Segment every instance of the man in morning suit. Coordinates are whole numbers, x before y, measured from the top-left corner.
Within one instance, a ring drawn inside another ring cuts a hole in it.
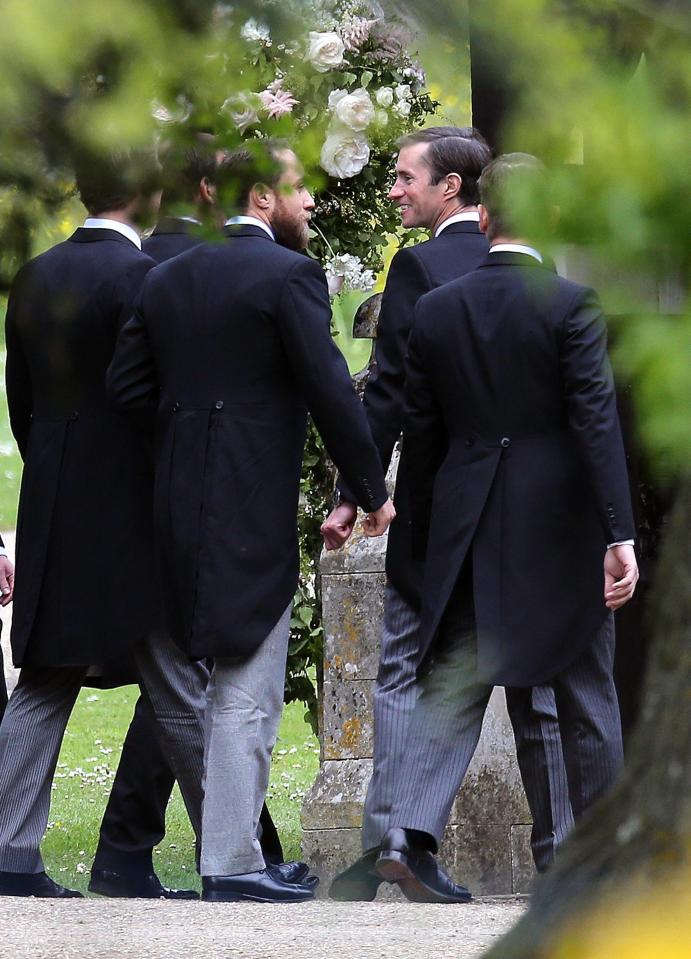
[[[84,160],[76,180],[89,217],[71,237],[22,267],[13,285],[7,312],[7,394],[11,426],[24,462],[17,529],[17,582],[11,638],[14,662],[22,669],[0,729],[0,894],[61,898],[81,895],[55,883],[45,872],[39,847],[48,820],[51,784],[64,731],[81,685],[94,668],[106,672],[133,658],[146,703],[178,781],[195,831],[200,834],[203,758],[202,714],[206,680],[204,668],[190,662],[160,628],[160,612],[154,576],[151,504],[152,472],[149,422],[134,423],[113,410],[105,394],[105,375],[118,330],[131,315],[133,301],[154,262],[141,252],[137,225],[149,211],[157,184],[132,154]]]
[[[303,255],[313,201],[304,184],[297,159],[290,149],[260,142],[230,156],[225,167],[242,214],[229,222],[225,244],[203,244],[155,269],[144,286],[133,318],[122,331],[109,372],[109,391],[124,410],[156,404],[158,424],[155,507],[157,546],[168,619],[176,641],[191,656],[215,659],[207,696],[204,800],[201,865],[204,900],[300,901],[313,897],[312,888],[283,881],[267,871],[257,836],[258,819],[268,783],[270,759],[282,708],[291,605],[298,578],[297,505],[308,409],[332,457],[343,472],[368,516],[366,528],[370,535],[381,535],[394,515],[376,448],[344,361],[329,333],[330,311],[325,274],[316,262]]]
[[[613,783],[623,761],[620,720],[612,673],[614,642],[613,611],[632,597],[637,577],[629,487],[601,308],[593,291],[563,279],[542,266],[540,254],[528,244],[532,225],[526,213],[526,190],[545,195],[542,168],[533,157],[515,153],[495,160],[481,175],[480,224],[490,243],[490,252],[477,270],[426,295],[419,301],[407,352],[405,438],[415,554],[425,559],[420,650],[431,662],[408,726],[408,747],[401,765],[390,823],[376,867],[381,876],[421,898],[455,797],[477,743],[493,684],[505,685],[509,713],[515,730],[530,722],[534,686],[547,683],[554,689],[571,805],[576,818]]]
[[[159,881],[153,868],[153,849],[164,838],[166,811],[175,780],[171,767],[157,742],[144,698],[140,696],[123,744],[123,749],[99,832],[99,840],[91,870],[89,890],[103,895],[119,897],[186,899],[197,896],[188,890],[166,889]],[[158,263],[176,256],[203,241],[202,228],[213,231],[221,228],[216,200],[216,173],[219,155],[212,137],[200,133],[190,145],[170,146],[164,156],[162,167],[163,192],[158,222],[151,235],[142,242],[142,250]],[[305,878],[309,870],[305,863],[284,863],[280,838],[265,804],[260,817],[260,841],[265,859],[289,881]]]
[[[484,139],[472,128],[436,127],[414,133],[401,140],[394,184],[389,195],[401,211],[403,228],[425,227],[433,234],[431,240],[401,249],[392,260],[381,305],[376,344],[376,369],[365,389],[364,404],[383,465],[388,466],[403,423],[404,361],[416,303],[423,294],[478,267],[487,255],[487,241],[478,228],[477,183],[482,170],[492,157]],[[390,530],[386,558],[387,579],[379,671],[374,696],[374,767],[366,798],[363,823],[363,856],[336,878],[329,893],[335,899],[374,899],[381,878],[373,871],[382,838],[387,831],[399,765],[406,747],[406,725],[418,694],[417,678],[422,564],[414,559],[411,540],[411,508],[408,500],[407,455],[404,444],[398,469],[395,497],[397,516]],[[556,716],[551,691],[541,690],[529,732],[518,744],[518,756],[534,820],[532,844],[536,864],[541,871],[551,862],[555,846],[572,824],[563,779]],[[341,502],[322,526],[327,548],[340,547],[350,533],[356,512],[347,488],[340,482]],[[442,871],[429,892],[429,898],[468,900],[468,891],[452,884]],[[538,763],[543,770],[540,778],[532,773]]]

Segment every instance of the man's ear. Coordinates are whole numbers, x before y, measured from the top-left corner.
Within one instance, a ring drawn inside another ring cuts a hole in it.
[[[479,222],[479,229],[483,234],[487,234],[490,224],[490,218],[486,207],[482,204],[478,204]]]
[[[274,199],[273,191],[265,184],[258,183],[253,186],[251,193],[251,201],[257,207],[262,210],[268,210],[272,207]]]
[[[449,199],[459,195],[462,187],[462,179],[460,175],[456,173],[448,173],[445,178],[444,198]]]
[[[217,189],[215,184],[211,182],[209,178],[205,176],[200,180],[199,187],[199,196],[202,203],[209,206],[215,206],[217,201]]]

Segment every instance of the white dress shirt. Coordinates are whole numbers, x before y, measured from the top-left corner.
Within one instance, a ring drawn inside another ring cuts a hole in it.
[[[83,228],[90,229],[106,229],[113,230],[123,235],[141,250],[141,238],[135,229],[130,225],[117,220],[101,217],[88,217],[83,224]]]
[[[461,212],[451,216],[442,222],[436,230],[434,236],[438,237],[442,231],[452,224],[460,222],[474,222],[479,223],[479,214],[476,212]]]
[[[275,235],[269,226],[259,218],[247,215],[238,215],[228,219],[225,224],[226,226],[233,225],[251,225],[259,227],[267,233],[271,239],[275,241]]]
[[[532,247],[523,244],[505,243],[499,243],[491,246],[489,251],[490,253],[505,252],[521,253],[532,257],[542,264],[543,258],[539,251]]]

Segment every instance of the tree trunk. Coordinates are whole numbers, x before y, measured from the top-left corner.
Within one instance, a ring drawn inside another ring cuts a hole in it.
[[[559,938],[566,925],[591,908],[621,898],[623,884],[655,886],[690,863],[691,846],[691,476],[681,486],[663,546],[651,612],[655,615],[654,643],[650,653],[641,715],[632,740],[625,770],[619,784],[589,811],[563,846],[553,868],[537,882],[529,911],[513,930],[486,954],[485,959],[540,959]]]

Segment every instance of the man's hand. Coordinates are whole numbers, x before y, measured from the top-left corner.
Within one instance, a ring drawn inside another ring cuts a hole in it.
[[[376,511],[367,515],[363,521],[363,529],[366,536],[371,537],[381,536],[386,531],[396,515],[396,513],[391,499],[387,499],[387,501]]]
[[[10,603],[13,599],[14,577],[14,568],[7,556],[0,556],[0,606],[4,607]]]
[[[348,539],[352,532],[357,515],[357,505],[350,503],[342,502],[328,516],[320,528],[327,551],[340,548]]]
[[[604,589],[605,605],[614,611],[629,601],[633,595],[639,576],[637,563],[633,547],[629,545],[614,546],[606,551],[604,563],[605,591]]]

